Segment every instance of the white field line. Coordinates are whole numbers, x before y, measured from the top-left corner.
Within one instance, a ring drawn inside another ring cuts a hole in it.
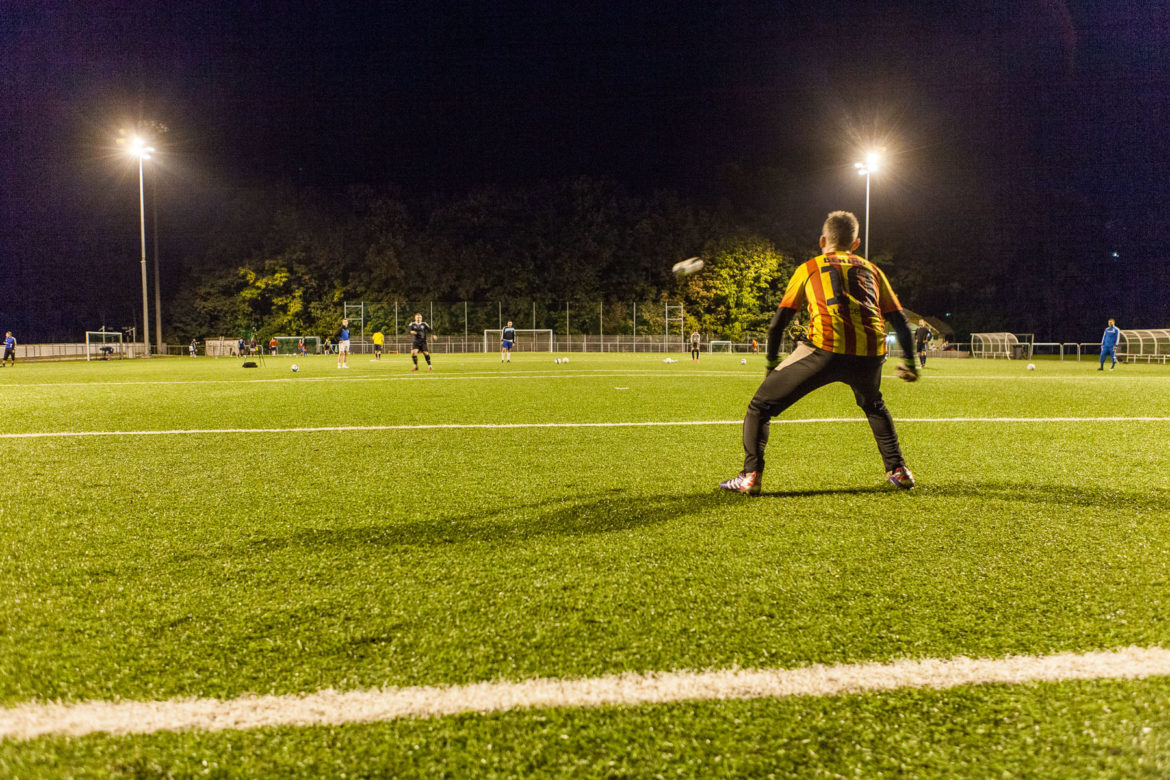
[[[416,375],[410,372],[403,375],[368,375],[292,376],[249,379],[138,380],[116,381],[38,383],[0,382],[0,388],[14,389],[29,388],[149,386],[218,384],[231,385],[282,383],[438,381],[493,380],[513,381],[526,380],[600,378],[672,378],[719,377],[731,379],[760,380],[759,365],[747,369],[729,370],[694,369],[662,369],[654,370],[642,369],[616,372],[611,369],[581,370],[577,369],[551,374],[526,373],[519,371],[503,374],[444,373]],[[1067,382],[1170,381],[1170,376],[1110,376],[1106,381],[1099,377],[1074,375],[1054,376],[1021,375],[1017,377],[997,375],[932,375],[927,376],[927,382],[944,381],[1046,381]],[[896,376],[890,372],[883,375],[889,381]]]
[[[1170,675],[1170,649],[1130,647],[1111,651],[983,659],[961,657],[784,669],[740,669],[635,673],[580,679],[535,679],[517,682],[499,681],[453,686],[424,686],[343,691],[329,689],[309,694],[248,696],[231,699],[176,699],[160,701],[91,701],[76,703],[27,703],[0,709],[0,739],[28,739],[52,735],[79,736],[99,732],[117,735],[182,730],[212,730],[335,725],[443,716],[464,713],[492,713],[534,708],[622,706],[704,700],[834,696],[910,688],[944,689],[974,684],[1022,684],[1076,680],[1133,679]]]
[[[481,429],[487,430],[546,429],[680,427],[742,425],[742,420],[710,421],[567,422],[527,423],[473,423],[378,425],[254,428],[217,428],[111,431],[68,431],[1,433],[0,439],[25,439],[79,437],[155,436],[223,434],[259,434],[452,430]],[[1170,417],[1134,416],[1108,416],[1104,417],[960,417],[938,418],[895,418],[898,423],[1105,423],[1122,422],[1170,422]],[[867,422],[864,417],[840,418],[772,419],[771,425],[786,424],[790,425]]]

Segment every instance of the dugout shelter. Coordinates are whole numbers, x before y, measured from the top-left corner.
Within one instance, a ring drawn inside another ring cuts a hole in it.
[[[1117,355],[1127,362],[1133,361],[1158,362],[1165,363],[1170,356],[1170,329],[1155,329],[1131,330],[1121,329]]]

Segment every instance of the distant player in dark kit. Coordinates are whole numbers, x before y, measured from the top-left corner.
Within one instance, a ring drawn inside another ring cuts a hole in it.
[[[699,359],[699,355],[701,339],[699,332],[692,332],[690,339],[690,349],[692,362],[697,362]]]
[[[927,357],[926,352],[932,337],[931,332],[924,319],[920,319],[918,323],[918,327],[915,333],[915,346],[919,361],[921,366],[925,367]]]
[[[433,371],[428,345],[428,338],[431,328],[429,324],[423,321],[421,313],[415,313],[414,321],[410,323],[408,330],[412,337],[411,357],[414,364],[412,371],[418,371],[418,353],[422,352],[428,366],[428,371]]]
[[[859,246],[857,218],[849,212],[830,212],[818,240],[823,253],[796,268],[767,333],[766,376],[749,405],[743,426],[744,470],[719,486],[725,490],[755,495],[760,493],[771,417],[777,416],[809,392],[838,381],[851,386],[856,403],[865,412],[883,460],[887,480],[900,489],[913,489],[915,481],[905,464],[891,414],[884,403],[880,391],[881,369],[885,360],[886,342],[883,318],[891,321],[908,363],[898,369],[906,381],[917,379],[911,335],[904,312],[884,273],[870,262],[852,253]],[[782,364],[778,357],[783,333],[801,306],[806,304],[811,315],[807,342],[801,341]],[[831,468],[832,445],[820,445],[821,469]]]
[[[508,321],[507,325],[502,331],[501,354],[501,362],[506,362],[510,363],[510,357],[511,351],[515,343],[516,333],[512,321]]]
[[[4,343],[4,348],[3,359],[0,363],[0,367],[5,367],[10,359],[14,367],[16,356],[15,354],[16,340],[13,336],[11,331],[6,331]]]
[[[1120,330],[1116,327],[1114,318],[1108,319],[1108,325],[1103,334],[1101,345],[1099,370],[1103,370],[1106,357],[1111,358],[1111,363],[1110,370],[1114,370],[1116,363],[1115,349],[1120,337]]]
[[[350,333],[348,319],[343,319],[339,330],[337,334],[338,356],[338,368],[348,368],[347,362],[350,346]]]

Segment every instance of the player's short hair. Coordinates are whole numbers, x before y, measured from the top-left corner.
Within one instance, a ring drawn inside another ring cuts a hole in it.
[[[822,229],[822,234],[826,240],[827,248],[845,251],[850,250],[859,233],[859,223],[855,215],[850,212],[839,210],[828,214]]]
[[[414,316],[414,317],[419,318],[421,318],[421,313],[416,313]]]
[[[508,321],[507,325],[512,327],[513,323],[512,321]]]

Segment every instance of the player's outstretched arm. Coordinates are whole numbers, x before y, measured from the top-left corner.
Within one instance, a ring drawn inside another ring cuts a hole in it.
[[[899,309],[887,315],[887,320],[893,325],[897,341],[905,356],[905,364],[912,377],[917,379],[917,369],[915,361],[916,352],[914,348],[914,343],[904,311]]]
[[[785,307],[778,307],[768,327],[767,338],[766,371],[770,373],[779,363],[779,352],[783,336],[785,331],[795,315],[796,311]]]

